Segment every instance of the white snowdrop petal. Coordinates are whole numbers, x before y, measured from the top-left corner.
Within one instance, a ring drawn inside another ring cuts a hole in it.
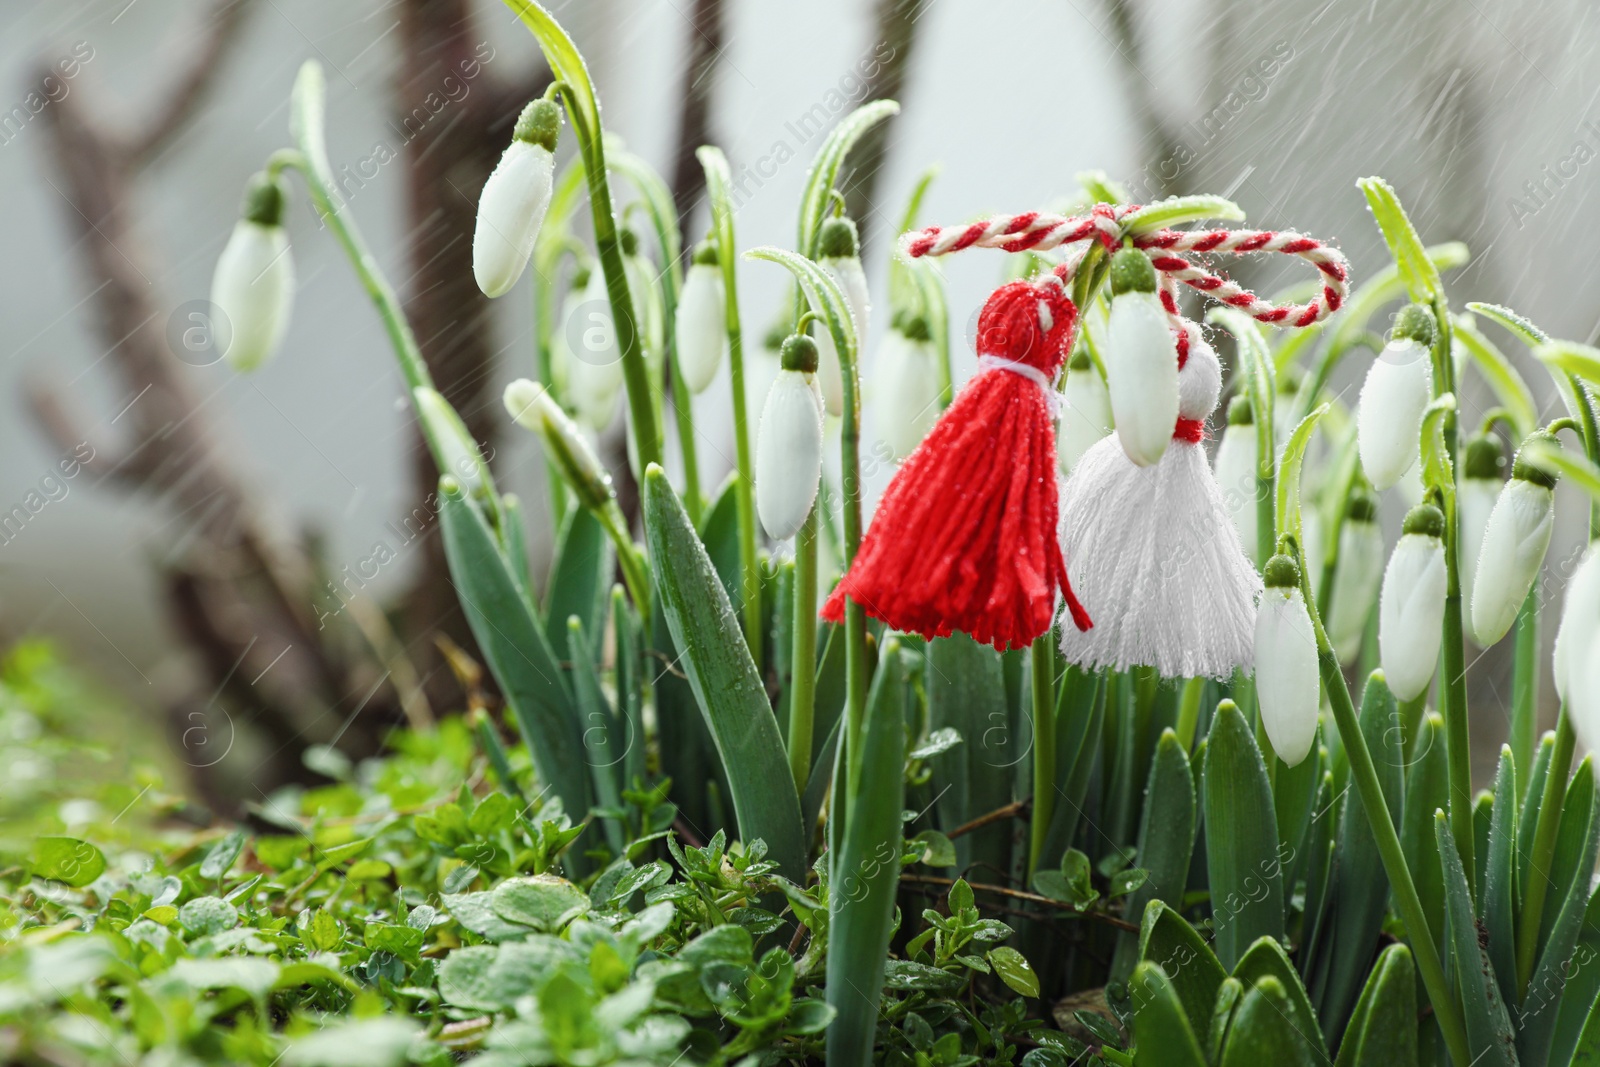
[[[1109,395],[1097,369],[1092,365],[1068,372],[1063,390],[1063,402],[1057,440],[1059,461],[1064,472],[1071,470],[1086,451],[1112,431],[1112,419]]]
[[[811,377],[796,371],[780,371],[765,400],[757,437],[755,487],[757,511],[765,531],[776,541],[794,536],[802,526],[816,498],[821,474],[823,432],[820,406]]]
[[[1600,752],[1600,630],[1595,627],[1591,617],[1590,623],[1581,636],[1581,644],[1572,648],[1569,685],[1571,697],[1566,703],[1566,711],[1579,744],[1588,752]]]
[[[820,263],[835,280],[844,296],[855,327],[858,350],[864,342],[870,326],[870,296],[863,267],[858,257],[826,257]]]
[[[1287,765],[1294,766],[1307,756],[1315,739],[1320,699],[1319,671],[1315,633],[1299,588],[1268,588],[1263,591],[1256,619],[1254,654],[1258,698],[1263,723],[1274,751]]]
[[[1257,549],[1257,445],[1255,425],[1244,424],[1225,427],[1216,455],[1215,473],[1230,517],[1239,533],[1244,550],[1253,563],[1259,564]]]
[[[1575,694],[1570,675],[1572,660],[1586,654],[1592,637],[1600,628],[1600,551],[1592,546],[1586,550],[1578,567],[1566,585],[1561,617],[1553,650],[1553,672],[1556,691],[1569,708],[1573,707]],[[1593,741],[1600,741],[1600,731],[1596,731]]]
[[[569,309],[569,317],[562,327],[569,358],[567,368],[567,398],[585,425],[602,432],[614,417],[623,376],[614,323],[603,276],[597,267],[592,274],[580,300]]]
[[[212,323],[218,346],[234,369],[247,372],[262,365],[275,354],[286,331],[292,306],[295,280],[287,233],[283,228],[242,219],[237,222],[214,270],[210,301],[223,315]]]
[[[1471,603],[1472,628],[1477,642],[1485,648],[1501,639],[1511,627],[1543,561],[1553,529],[1553,495],[1550,489],[1516,477],[1506,483],[1492,510],[1483,533]]]
[[[1169,328],[1167,316],[1155,293],[1127,292],[1113,299],[1108,328],[1108,387],[1117,436],[1128,458],[1138,466],[1150,466],[1160,461],[1172,436],[1179,409],[1179,393],[1175,343]]]
[[[1358,652],[1370,609],[1379,592],[1385,565],[1384,543],[1381,530],[1376,523],[1347,518],[1340,528],[1338,554],[1333,580],[1327,627],[1328,637],[1342,663],[1349,664]]]
[[[727,346],[725,289],[720,267],[715,264],[695,263],[688,270],[675,318],[675,339],[679,366],[687,388],[695,395],[704,391],[713,380]]]
[[[1447,571],[1441,539],[1422,533],[1404,534],[1397,544],[1384,574],[1379,613],[1379,646],[1381,663],[1391,690],[1400,701],[1412,700],[1425,690],[1434,673],[1440,649],[1447,584]]]
[[[1460,479],[1457,498],[1458,530],[1458,569],[1463,601],[1470,608],[1481,547],[1488,520],[1504,484],[1500,479],[1470,478]]]
[[[553,156],[547,148],[521,140],[513,140],[486,182],[480,196],[473,241],[473,271],[479,287],[488,297],[498,297],[511,289],[525,269],[551,198],[553,179]]]
[[[874,412],[882,439],[897,460],[908,457],[936,422],[940,413],[941,386],[937,355],[931,342],[911,339],[897,329],[890,329],[876,357],[874,372]]]
[[[1412,340],[1397,340],[1389,344],[1371,366],[1361,391],[1357,417],[1359,451],[1363,469],[1374,487],[1380,490],[1395,486],[1419,458],[1421,420],[1431,397],[1431,369],[1428,350]]]

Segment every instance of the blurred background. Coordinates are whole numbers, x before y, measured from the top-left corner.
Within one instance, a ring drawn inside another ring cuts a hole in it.
[[[315,58],[328,75],[330,157],[350,206],[406,306],[437,379],[489,451],[501,479],[533,506],[534,574],[550,557],[542,463],[528,435],[512,432],[498,400],[504,382],[531,372],[531,311],[524,287],[490,305],[470,277],[470,237],[477,196],[522,106],[549,78],[531,38],[502,5],[481,0],[5,0],[0,18],[0,633],[53,637],[139,708],[107,729],[178,767],[217,805],[300,773],[300,749],[314,740],[370,750],[390,724],[460,707],[461,689],[438,651],[439,634],[466,642],[424,500],[431,480],[377,314],[300,192],[288,217],[299,283],[288,340],[276,361],[248,378],[183,343],[252,172],[288,140],[288,93],[298,65]],[[1362,281],[1388,261],[1354,180],[1375,173],[1392,181],[1428,243],[1466,240],[1474,258],[1448,281],[1457,307],[1470,298],[1510,305],[1559,337],[1591,342],[1600,323],[1598,173],[1597,9],[1579,0],[1255,0],[809,0],[568,0],[550,5],[588,58],[609,127],[671,183],[691,246],[707,226],[693,147],[721,144],[735,171],[740,246],[793,244],[797,197],[821,134],[856,103],[892,95],[904,108],[857,157],[847,183],[874,291],[881,294],[893,225],[919,173],[941,164],[921,213],[928,224],[1051,206],[1078,193],[1077,172],[1101,168],[1143,201],[1194,191],[1231,196],[1259,227],[1296,228],[1337,242]],[[781,270],[745,262],[739,278],[756,412],[775,365],[758,343],[786,296]],[[1482,778],[1505,731],[1510,653],[1494,649],[1469,668]],[[1002,271],[999,253],[974,253],[948,262],[953,329],[967,322]],[[708,488],[733,465],[725,378],[697,400]],[[1553,599],[1580,549],[1585,503],[1564,488],[1546,578]],[[1513,340],[1499,337],[1552,412],[1547,379]],[[1491,399],[1476,382],[1464,396],[1465,425],[1475,425]],[[1335,383],[1352,403],[1364,367],[1350,360]],[[1242,276],[1268,289],[1297,280],[1291,270]],[[866,343],[867,362],[887,323],[879,316]],[[971,373],[970,350],[956,352],[958,377]],[[1404,505],[1392,500],[1384,514],[1395,531]],[[623,467],[620,439],[607,442],[614,468]]]

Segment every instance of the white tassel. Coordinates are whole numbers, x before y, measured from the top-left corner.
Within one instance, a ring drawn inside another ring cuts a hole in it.
[[[1096,624],[1088,632],[1062,626],[1062,649],[1067,661],[1092,669],[1152,666],[1163,676],[1228,678],[1237,667],[1249,668],[1253,660],[1256,601],[1263,585],[1247,559],[1202,446],[1170,435],[1166,451],[1154,466],[1136,467],[1115,435],[1101,440],[1084,455],[1063,488],[1061,504],[1063,547],[1071,584]],[[1188,359],[1178,377],[1179,417],[1202,421],[1217,404],[1221,372],[1215,353],[1191,327]]]
[[[1379,634],[1380,660],[1390,689],[1399,701],[1413,700],[1427,689],[1439,659],[1447,586],[1447,568],[1441,539],[1444,527],[1444,514],[1430,504],[1413,508],[1406,517],[1401,535],[1385,571],[1380,601]]]

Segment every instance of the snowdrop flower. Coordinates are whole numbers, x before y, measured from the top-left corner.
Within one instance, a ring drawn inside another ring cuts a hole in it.
[[[865,274],[859,258],[859,241],[856,226],[849,218],[834,216],[825,220],[819,235],[819,265],[830,274],[843,294],[854,324],[858,348],[864,342],[869,325],[870,303]],[[842,370],[830,332],[825,328],[819,330],[817,340],[819,352],[821,388],[829,414],[839,416],[843,411]],[[813,309],[820,315],[822,309]]]
[[[659,371],[665,342],[664,312],[659,285],[659,276],[652,263],[640,254],[638,236],[630,229],[623,228],[619,237],[623,258],[624,270],[633,304],[635,326],[645,355],[654,370]]]
[[[1315,633],[1300,588],[1300,570],[1291,557],[1281,554],[1272,557],[1264,570],[1264,588],[1258,607],[1254,639],[1254,660],[1259,704],[1263,724],[1274,751],[1289,767],[1299,764],[1309,752],[1315,740],[1320,699],[1319,667]]]
[[[546,454],[576,495],[583,506],[591,510],[603,508],[614,496],[611,477],[601,464],[583,433],[542,385],[525,378],[513,381],[504,389],[503,402],[509,414],[518,425],[538,435]]]
[[[1398,483],[1419,457],[1422,418],[1431,398],[1432,383],[1430,350],[1434,340],[1433,318],[1425,308],[1409,304],[1397,317],[1392,339],[1372,364],[1361,391],[1358,410],[1358,446],[1363,469],[1375,489],[1384,490]]]
[[[1573,712],[1582,695],[1600,696],[1600,690],[1585,684],[1587,665],[1596,661],[1594,639],[1600,628],[1600,551],[1593,543],[1584,553],[1577,569],[1567,584],[1561,618],[1553,651],[1553,673],[1557,693],[1566,705],[1574,726],[1588,749],[1600,748],[1600,718],[1591,706],[1582,720]]]
[[[1510,629],[1540,569],[1550,541],[1553,525],[1553,500],[1554,476],[1525,462],[1520,455],[1513,466],[1513,475],[1500,492],[1484,529],[1471,600],[1472,629],[1479,646],[1487,647],[1500,639]],[[1541,431],[1529,436],[1554,441],[1552,436]]]
[[[561,116],[554,100],[540,99],[527,104],[515,126],[512,140],[481,190],[473,242],[473,272],[479,288],[492,299],[510,291],[525,269],[550,202],[553,183],[553,157]]]
[[[1151,466],[1160,460],[1170,443],[1178,415],[1178,372],[1175,342],[1166,313],[1158,297],[1156,273],[1147,256],[1139,250],[1124,247],[1113,257],[1109,275],[1113,294],[1107,342],[1109,395],[1117,434],[1126,456],[1139,467]]]
[[[1493,434],[1483,433],[1470,438],[1463,449],[1462,476],[1458,482],[1457,495],[1458,531],[1457,535],[1458,569],[1463,601],[1470,606],[1482,541],[1492,509],[1504,485],[1505,460],[1500,439]]]
[[[211,304],[223,314],[213,325],[219,348],[233,368],[244,373],[255,369],[273,357],[287,329],[296,284],[287,233],[282,224],[284,190],[278,179],[261,172],[250,181],[242,213],[216,265],[211,288]]]
[[[815,381],[819,362],[819,345],[805,334],[793,334],[784,342],[781,354],[782,366],[766,398],[757,435],[755,482],[757,513],[769,537],[780,541],[796,535],[804,523],[816,498],[821,477],[823,434],[821,402]]]
[[[707,240],[695,248],[676,313],[674,332],[678,363],[686,388],[693,394],[701,393],[712,383],[727,346],[726,313],[726,293],[716,247]]]
[[[1385,551],[1382,533],[1377,523],[1377,502],[1370,494],[1359,490],[1351,493],[1347,504],[1345,520],[1340,528],[1336,564],[1330,598],[1327,634],[1341,662],[1348,665],[1359,651],[1370,609],[1379,592],[1384,570]]]
[[[878,353],[875,368],[876,411],[883,440],[898,461],[910,455],[940,416],[941,385],[938,359],[926,320],[917,315],[889,330]]]
[[[1385,571],[1380,604],[1379,641],[1381,663],[1391,691],[1399,701],[1413,700],[1425,691],[1435,671],[1440,649],[1447,585],[1447,573],[1442,537],[1444,530],[1444,513],[1429,503],[1414,508],[1406,515],[1402,533]]]
[[[589,273],[580,299],[568,309],[562,329],[568,357],[566,369],[567,396],[581,422],[597,432],[603,431],[612,421],[623,381],[620,351],[603,273],[598,267]]]
[[[1087,352],[1080,348],[1071,358],[1063,389],[1063,404],[1057,436],[1058,456],[1062,473],[1068,473],[1088,449],[1112,431],[1112,415],[1109,395],[1104,381]]]
[[[1253,563],[1259,565],[1257,528],[1257,493],[1258,453],[1256,432],[1250,400],[1242,394],[1233,398],[1228,407],[1227,420],[1216,455],[1215,473],[1231,518],[1239,533],[1244,550]]]

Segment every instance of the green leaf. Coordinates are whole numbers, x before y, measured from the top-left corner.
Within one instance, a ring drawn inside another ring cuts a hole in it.
[[[1100,892],[1092,886],[1093,867],[1087,855],[1076,849],[1068,849],[1063,856],[1059,871],[1043,870],[1035,872],[1032,884],[1034,889],[1041,894],[1071,905],[1081,912],[1100,898]]]
[[[782,874],[794,881],[803,878],[805,854],[799,803],[781,737],[765,691],[726,594],[678,498],[659,467],[646,471],[644,493],[645,525],[664,614],[683,667],[727,773],[741,836],[746,840],[763,839]]]
[[[1442,284],[1438,271],[1390,185],[1383,178],[1373,177],[1359,180],[1357,184],[1366,197],[1368,204],[1404,280],[1412,299],[1421,303],[1431,303],[1434,297],[1442,294]]]
[[[1569,481],[1585,491],[1593,501],[1600,501],[1600,469],[1579,453],[1566,450],[1546,440],[1535,439],[1525,443],[1518,454],[1518,458],[1539,469]]]
[[[249,957],[227,957],[214,959],[179,959],[168,973],[175,979],[195,990],[234,988],[242,990],[255,999],[263,998],[271,991],[279,980],[281,969],[276,962]]]
[[[954,729],[967,743],[932,758],[933,776],[930,785],[935,794],[940,826],[954,828],[1012,801],[1011,787],[999,769],[1015,758],[995,743],[1008,735],[1009,718],[1001,659],[993,648],[979,644],[962,632],[927,643],[925,680],[930,730]],[[998,823],[981,827],[954,840],[959,868],[966,870],[983,863],[1007,871],[1011,848],[1010,827]],[[829,647],[829,655],[844,643],[841,629]]]
[[[1600,1064],[1600,999],[1590,1008],[1571,1061],[1572,1067]]]
[[[1468,316],[1453,316],[1452,321],[1452,338],[1468,355],[1487,381],[1499,402],[1510,414],[1519,440],[1533,431],[1538,425],[1537,405],[1530,388],[1511,362],[1475,325]]]
[[[602,690],[595,654],[578,617],[568,619],[568,647],[572,656],[570,682],[583,730],[584,760],[591,773],[595,799],[600,807],[614,811],[621,808],[621,766],[631,740]],[[604,819],[603,828],[613,853],[622,853],[624,846],[622,828],[616,819]]]
[[[1262,1067],[1268,1063],[1277,1067],[1317,1067],[1326,1063],[1325,1057],[1319,1060],[1307,1052],[1305,1041],[1291,1021],[1294,1008],[1286,990],[1275,977],[1263,977],[1244,992],[1223,1046],[1219,1067]]]
[[[1417,1035],[1417,978],[1410,950],[1403,944],[1393,944],[1383,951],[1369,976],[1340,1045],[1336,1067],[1386,1067],[1418,1064]]]
[[[589,899],[583,890],[562,878],[547,874],[509,879],[492,890],[491,906],[499,917],[509,922],[525,925],[544,932],[557,932],[574,918],[582,915],[589,908]]]
[[[1212,720],[1205,759],[1205,811],[1207,863],[1214,916],[1216,953],[1225,968],[1239,961],[1246,947],[1262,936],[1283,937],[1282,869],[1271,790],[1262,757],[1247,722],[1231,700],[1220,702]]]
[[[1474,1063],[1489,1067],[1515,1067],[1514,1033],[1487,954],[1480,946],[1472,902],[1463,866],[1443,811],[1434,814],[1435,832],[1444,870],[1449,939],[1454,950],[1456,975],[1463,1005],[1469,1047]]]
[[[1529,1011],[1547,1009],[1552,1002],[1559,1000],[1558,1013],[1547,1062],[1557,1064],[1573,1062],[1572,1057],[1590,1010],[1600,992],[1600,892],[1590,896],[1577,944],[1572,955],[1571,974],[1557,990],[1531,990],[1519,1009],[1519,1014],[1524,1015]]]
[[[239,923],[238,912],[231,904],[216,896],[203,896],[192,899],[183,905],[179,913],[179,922],[194,936],[206,936],[231,929]]]
[[[1294,429],[1285,445],[1280,457],[1276,489],[1276,536],[1291,534],[1300,548],[1304,550],[1301,514],[1301,478],[1304,456],[1317,422],[1331,406],[1325,402],[1307,415]]]
[[[615,570],[614,547],[597,518],[587,508],[575,507],[570,510],[560,530],[547,584],[543,625],[554,658],[559,662],[572,659],[567,646],[568,619],[576,615],[583,623],[586,632],[599,633],[603,625],[605,596]]]
[[[873,127],[899,112],[899,105],[895,101],[884,99],[865,103],[842,118],[820,147],[806,176],[801,199],[797,248],[805,255],[815,255],[815,245],[828,209],[830,194],[835,185],[841,165],[855,144]]]
[[[415,961],[426,938],[425,931],[405,926],[379,922],[367,922],[364,932],[364,942],[371,950],[388,952],[403,959]]]
[[[1153,755],[1140,824],[1137,851],[1139,865],[1149,874],[1128,896],[1123,914],[1130,918],[1144,915],[1148,901],[1159,899],[1175,907],[1181,906],[1193,851],[1196,817],[1194,779],[1187,754],[1172,729],[1163,730]],[[1130,972],[1138,957],[1139,939],[1131,930],[1120,933],[1111,975],[1119,980]]]
[[[1283,991],[1288,1005],[1287,1020],[1300,1045],[1300,1061],[1325,1065],[1329,1057],[1317,1014],[1295,968],[1276,939],[1263,937],[1254,943],[1235,967],[1232,976],[1240,981],[1247,991],[1253,989],[1269,978],[1276,981]]]
[[[1466,305],[1468,311],[1491,319],[1515,335],[1532,349],[1551,340],[1548,334],[1529,319],[1506,307],[1491,303],[1474,301]]]
[[[1386,912],[1391,887],[1358,790],[1351,789],[1346,795],[1341,818],[1333,878],[1331,926],[1320,947],[1326,957],[1325,981],[1312,981],[1322,1007],[1322,1022],[1335,1040],[1341,1033],[1371,965]],[[1373,671],[1364,688],[1359,716],[1360,730],[1371,755],[1389,813],[1402,812],[1403,790],[1400,732],[1393,727],[1398,720],[1397,704],[1380,671]]]
[[[1133,1007],[1134,1063],[1142,1067],[1205,1067],[1206,1061],[1177,990],[1159,965],[1146,961],[1138,964],[1132,975],[1130,990]]]
[[[1122,223],[1124,233],[1139,234],[1196,221],[1215,220],[1237,222],[1245,220],[1245,212],[1237,204],[1220,196],[1208,195],[1173,196],[1147,205],[1125,216]]]
[[[1037,997],[1041,994],[1038,976],[1021,952],[1008,946],[999,946],[989,951],[988,960],[993,965],[995,973],[1014,991],[1026,997]]]
[[[337,1021],[316,1033],[293,1040],[281,1057],[284,1067],[398,1067],[406,1062],[406,1055],[419,1030],[418,1023],[392,1014],[369,1018]]]
[[[1210,1032],[1214,1007],[1228,974],[1204,938],[1175,911],[1158,899],[1148,903],[1142,918],[1140,937],[1140,958],[1159,965],[1164,974],[1170,975],[1173,988],[1195,1033]]]
[[[1487,949],[1499,981],[1501,997],[1506,1004],[1517,1004],[1515,951],[1517,861],[1519,828],[1517,822],[1517,807],[1520,796],[1515,765],[1509,745],[1502,745],[1493,794],[1493,804],[1479,910],[1488,940]]]
[[[440,522],[446,557],[456,591],[473,634],[527,742],[541,783],[548,784],[570,814],[587,813],[592,797],[573,699],[543,628],[536,619],[481,512],[468,501],[453,478],[439,480]]]
[[[1449,447],[1444,438],[1445,419],[1457,409],[1457,403],[1454,394],[1445,393],[1433,400],[1425,410],[1421,428],[1422,451],[1421,456],[1422,478],[1429,488],[1438,488],[1448,500],[1453,500],[1455,489],[1454,472]]]
[[[1215,306],[1208,310],[1206,318],[1228,330],[1235,337],[1240,365],[1239,371],[1252,407],[1257,440],[1257,453],[1264,463],[1267,458],[1274,456],[1276,451],[1275,366],[1271,353],[1264,339],[1262,326],[1239,310],[1231,307]]]
[[[1548,919],[1553,908],[1556,914],[1541,931],[1542,941],[1538,959],[1518,1016],[1521,1027],[1517,1036],[1518,1053],[1522,1063],[1544,1063],[1557,1028],[1558,1014],[1545,1006],[1552,994],[1557,997],[1576,969],[1578,945],[1590,907],[1590,883],[1600,845],[1600,812],[1593,783],[1592,756],[1586,756],[1579,766],[1567,796],[1570,809],[1564,811],[1558,838],[1557,855],[1551,871],[1557,891],[1548,895],[1545,912]],[[1574,829],[1583,829],[1581,844],[1564,855],[1562,836],[1566,836],[1568,810],[1572,810]],[[1580,788],[1578,782],[1585,782],[1588,788]]]
[[[827,1063],[838,1065],[864,1065],[871,1062],[888,945],[893,931],[901,849],[901,816],[904,800],[904,676],[898,638],[886,639],[865,708],[859,786],[851,803],[841,845],[831,867],[829,899],[829,937],[826,970],[827,1001],[838,1013],[827,1033]],[[833,788],[838,795],[845,762],[841,759]]]
[[[36,876],[63,882],[75,888],[87,886],[104,872],[106,865],[105,857],[97,847],[88,842],[65,836],[42,836],[35,841],[31,869]]]
[[[856,366],[858,347],[855,324],[841,291],[831,276],[810,259],[787,250],[762,245],[744,253],[746,258],[770,261],[782,265],[795,276],[810,306],[821,318],[833,339],[842,367],[847,374]]]
[[[246,837],[244,831],[234,831],[217,842],[209,851],[200,868],[200,878],[212,881],[224,878],[242,850]]]
[[[1442,916],[1445,906],[1443,873],[1433,826],[1433,812],[1447,807],[1449,786],[1446,738],[1442,717],[1435,712],[1425,715],[1409,752],[1406,791],[1400,825],[1402,849],[1426,916]],[[1433,930],[1443,957],[1447,939],[1441,922]]]

